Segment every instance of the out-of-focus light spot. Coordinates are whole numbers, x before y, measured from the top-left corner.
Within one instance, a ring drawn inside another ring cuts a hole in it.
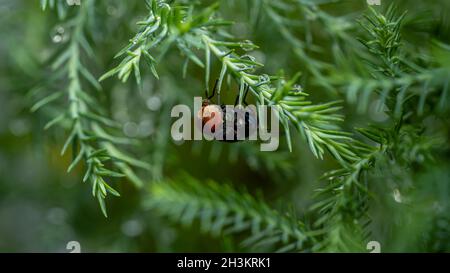
[[[59,43],[67,41],[67,40],[69,37],[66,33],[66,31],[64,27],[60,25],[59,25],[55,27],[52,32],[52,39],[53,43]]]
[[[113,5],[108,5],[107,10],[108,15],[112,16],[116,16],[118,12],[116,7],[112,6]]]
[[[154,133],[154,126],[152,121],[150,120],[145,120],[140,122],[138,130],[138,135],[141,137],[147,137]]]
[[[56,207],[57,208],[52,208],[48,210],[47,214],[47,218],[50,223],[57,225],[61,225],[65,223],[67,215],[66,211],[64,209]]]
[[[263,65],[266,61],[266,54],[263,54],[265,53],[259,50],[256,50],[252,52],[252,56],[254,56],[257,62],[263,63]]]
[[[395,189],[394,189],[393,193],[393,197],[396,202],[398,203],[402,203],[402,197],[400,192],[397,188]]]
[[[161,104],[161,99],[157,96],[153,96],[149,98],[146,103],[147,107],[152,111],[158,111],[160,109],[162,102]]]
[[[60,26],[57,26],[56,28],[56,32],[59,34],[64,34],[65,30],[64,27]]]
[[[178,146],[180,146],[185,143],[185,140],[173,140],[173,143]]]
[[[232,33],[236,33],[236,36],[244,37],[248,36],[249,32],[249,28],[246,24],[242,23],[236,23],[232,25]]]
[[[137,124],[133,122],[128,122],[124,124],[123,130],[125,135],[129,137],[135,137],[139,134],[138,133],[139,128]]]
[[[140,235],[141,234],[142,234],[144,228],[141,222],[137,220],[130,220],[125,222],[124,222],[121,227],[122,232],[127,236],[131,237],[135,237]]]
[[[9,125],[10,132],[15,136],[22,136],[28,133],[30,129],[30,125],[29,124],[26,120],[18,119],[17,120],[13,120]]]
[[[130,119],[129,118],[129,117],[127,112],[126,109],[121,109],[123,110],[119,110],[113,113],[113,115],[114,119],[120,121],[120,122],[124,122]]]
[[[63,36],[59,34],[57,34],[52,37],[52,41],[55,43],[59,43],[62,42],[63,38]]]

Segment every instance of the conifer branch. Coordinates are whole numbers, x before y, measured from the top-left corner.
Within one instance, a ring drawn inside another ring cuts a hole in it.
[[[339,7],[336,0],[263,0],[233,1],[235,6],[226,7],[231,1],[198,1],[176,0],[147,0],[148,13],[138,24],[138,31],[130,30],[128,20],[143,11],[140,3],[100,3],[93,0],[81,0],[81,7],[64,0],[40,0],[42,9],[58,15],[58,25],[52,30],[41,24],[39,31],[54,33],[56,53],[42,46],[42,35],[28,35],[24,45],[19,48],[21,37],[12,31],[13,17],[32,14],[28,23],[42,22],[42,15],[34,16],[24,1],[5,20],[4,28],[8,37],[0,45],[8,56],[3,67],[2,85],[16,89],[12,98],[20,96],[21,80],[35,81],[39,72],[37,62],[50,54],[52,72],[28,96],[36,99],[30,110],[52,116],[45,129],[63,129],[67,136],[61,154],[73,153],[67,171],[83,170],[83,181],[87,182],[106,216],[106,196],[119,194],[114,183],[124,176],[140,188],[144,184],[135,172],[137,168],[151,171],[150,194],[144,196],[146,205],[163,215],[187,225],[199,224],[203,231],[218,235],[234,235],[247,238],[243,244],[259,251],[269,251],[366,252],[366,242],[374,240],[382,242],[382,251],[448,251],[448,186],[449,125],[445,115],[449,107],[450,51],[447,18],[434,10],[425,22],[418,20],[420,9],[410,4],[407,13],[399,13],[395,5],[370,8],[364,13],[360,12],[361,4],[347,3]],[[246,87],[251,87],[249,99],[260,105],[277,107],[287,146],[292,150],[291,130],[296,127],[314,157],[325,158],[324,162],[304,162],[312,156],[297,149],[295,153],[282,150],[272,153],[260,153],[255,145],[244,142],[227,145],[219,143],[194,143],[190,155],[170,142],[170,109],[174,104],[188,100],[194,91],[186,85],[197,86],[202,77],[208,93],[212,82],[218,77],[218,94],[238,86],[240,96]],[[197,168],[199,164],[184,161],[186,155],[201,158],[202,164],[220,169],[244,163],[238,174],[247,167],[268,183],[256,188],[277,186],[276,194],[289,191],[281,201],[293,196],[295,208],[310,210],[299,215],[309,221],[298,221],[295,213],[282,213],[273,209],[271,205],[244,190],[235,190],[232,186],[179,174],[179,169]],[[339,126],[343,119],[340,102],[314,104],[308,95],[311,84],[332,95],[333,100],[341,98],[354,105],[361,117],[347,120],[346,128],[384,112],[384,121],[361,129],[355,135],[345,131]],[[114,76],[124,83],[133,76],[138,84],[154,87],[143,90],[138,96],[125,101],[115,93],[111,96],[100,93],[105,86],[114,91],[124,87],[119,81],[109,81],[102,86],[99,82]],[[112,102],[118,119],[141,119],[139,124],[131,122],[123,129],[132,135],[149,136],[153,144],[148,150],[141,144],[118,133],[121,127],[101,105],[100,100]],[[111,50],[123,34],[131,38],[117,55],[117,65],[97,80],[89,63],[110,63]],[[300,73],[287,78],[283,71],[266,76],[265,71],[272,70],[253,56],[279,59],[277,65],[304,72],[299,86]],[[309,179],[338,161],[337,169],[324,174],[316,196],[311,200],[292,195],[315,187]],[[152,162],[151,166],[124,152],[124,146],[138,144]],[[245,38],[237,38],[227,32],[231,23],[221,18],[244,19],[230,30]],[[143,97],[150,112],[137,107],[130,111],[123,111],[125,104],[142,105]],[[259,47],[244,37],[264,41],[265,46],[254,52]],[[13,119],[9,128],[12,134],[20,133]],[[443,0],[426,5],[439,10]],[[165,178],[166,170],[175,171],[173,180]],[[147,73],[162,81],[148,81]],[[337,160],[327,160],[328,153]],[[282,51],[290,46],[291,54]],[[267,52],[267,48],[276,48],[274,52]],[[360,21],[353,15],[362,14]]]
[[[56,10],[57,13],[59,18],[62,19],[66,17],[67,15],[67,8],[68,4],[67,4],[66,0],[40,0],[41,7],[44,11],[48,9]]]
[[[140,56],[144,54],[152,61],[150,67],[154,72],[154,59],[148,51],[165,39],[171,43],[175,42],[182,50],[187,59],[205,68],[205,78],[207,89],[209,85],[211,53],[222,63],[222,71],[219,77],[219,95],[222,82],[227,73],[233,76],[238,84],[246,84],[250,86],[251,92],[261,104],[273,105],[278,108],[281,121],[284,127],[289,147],[291,147],[289,123],[295,126],[305,138],[311,150],[316,157],[323,158],[326,149],[338,160],[343,164],[356,159],[355,155],[348,143],[351,139],[347,133],[341,132],[334,123],[343,121],[342,116],[335,113],[340,109],[337,102],[333,102],[315,105],[306,99],[307,95],[296,83],[300,73],[288,81],[281,76],[273,76],[252,73],[256,68],[264,66],[259,63],[250,54],[238,55],[237,50],[250,51],[258,47],[248,40],[239,42],[217,39],[218,27],[229,24],[227,21],[213,17],[218,6],[214,5],[206,8],[195,15],[180,12],[180,10],[192,10],[187,6],[178,5],[176,10],[163,2],[154,1],[148,4],[150,12],[146,25],[142,28],[129,45],[117,55],[129,54],[119,65],[104,75],[101,80],[116,74],[124,81],[134,68],[137,82],[140,78],[139,65]],[[205,64],[193,52],[192,48],[200,48],[204,50]],[[159,25],[159,21],[168,23],[164,26],[163,37],[158,34],[152,35]],[[134,50],[138,50],[139,54]]]
[[[326,173],[322,179],[329,182],[324,188],[318,190],[317,201],[311,208],[312,211],[317,212],[319,216],[313,227],[320,229],[325,239],[315,246],[315,250],[330,251],[334,252],[343,251],[348,252],[361,251],[370,234],[367,228],[371,221],[368,212],[369,199],[378,199],[370,190],[375,186],[368,183],[369,177],[377,168],[384,172],[383,167],[393,164],[402,169],[409,169],[414,164],[422,164],[426,161],[433,161],[433,151],[443,144],[443,140],[438,138],[425,136],[421,130],[409,125],[396,124],[393,128],[382,128],[374,126],[358,130],[363,136],[377,145],[358,144],[358,149],[362,151],[360,159],[348,167]],[[389,176],[384,173],[385,177]]]
[[[264,201],[256,199],[246,192],[237,192],[229,184],[219,184],[212,181],[202,182],[185,175],[175,181],[166,181],[159,183],[153,183],[150,187],[150,197],[144,202],[147,207],[155,209],[163,215],[168,217],[185,225],[191,225],[194,220],[200,221],[202,231],[210,233],[214,235],[240,233],[250,233],[243,243],[244,246],[255,246],[267,248],[275,248],[280,252],[307,251],[313,239],[307,231],[303,223],[297,220],[294,215],[283,215],[269,207]]]
[[[238,47],[244,47],[251,48],[252,46],[245,42],[229,42],[213,40],[204,34],[203,39],[208,51],[218,58],[223,65],[223,69],[235,77],[237,82],[242,82],[250,86],[250,89],[260,103],[277,106],[279,113],[279,117],[285,129],[289,142],[289,134],[288,121],[296,127],[303,135],[306,139],[313,154],[318,158],[322,158],[326,148],[337,160],[344,164],[349,161],[355,160],[356,156],[347,143],[352,140],[348,134],[337,129],[335,123],[343,120],[342,116],[334,113],[340,109],[336,102],[314,105],[306,99],[308,95],[296,84],[299,74],[292,79],[287,81],[283,78],[265,75],[259,75],[251,73],[255,68],[262,65],[256,62],[251,56],[247,55],[240,56],[233,53]],[[219,79],[220,83],[225,75],[221,75]]]
[[[359,39],[371,55],[366,58],[368,65],[356,65],[350,62],[348,57],[338,56],[339,70],[330,70],[329,83],[346,91],[346,96],[349,102],[354,103],[358,102],[359,111],[367,111],[370,97],[376,94],[380,100],[379,106],[387,105],[389,112],[398,117],[404,112],[404,105],[412,101],[418,104],[416,114],[423,115],[426,102],[438,100],[440,109],[446,106],[445,102],[448,98],[450,68],[447,63],[433,63],[429,62],[421,65],[415,63],[416,59],[402,48],[401,27],[402,22],[405,17],[405,13],[398,15],[396,7],[392,3],[385,15],[369,7],[369,13],[360,25],[365,29],[369,37]],[[435,41],[433,47],[439,58],[448,58],[450,54],[450,47]]]
[[[310,1],[298,0],[285,0],[281,1],[259,0],[253,0],[261,6],[261,9],[270,21],[278,30],[282,37],[291,46],[293,54],[305,65],[301,68],[306,70],[314,76],[314,82],[318,83],[329,90],[333,90],[333,86],[329,85],[325,76],[325,72],[332,67],[332,64],[314,57],[313,54],[322,54],[328,51],[332,52],[333,56],[340,51],[339,48],[350,48],[359,47],[350,32],[354,31],[354,25],[347,17],[339,17],[331,15],[321,9],[319,5],[334,1],[322,1],[318,4]],[[315,24],[320,25],[321,29],[326,33],[329,41],[330,47],[323,48],[317,45],[319,41],[315,41],[315,36],[313,30]],[[303,32],[303,38],[296,33],[299,29]],[[302,18],[298,18],[299,13]]]
[[[87,167],[82,182],[90,182],[92,186],[92,194],[98,201],[103,214],[107,217],[105,200],[108,193],[117,196],[121,196],[115,189],[106,182],[106,178],[122,177],[126,176],[139,187],[143,185],[142,181],[136,176],[130,166],[148,169],[148,164],[132,158],[119,151],[116,145],[128,145],[134,143],[130,139],[114,136],[108,133],[105,128],[117,129],[119,125],[114,121],[106,117],[97,100],[85,90],[88,86],[83,83],[88,82],[91,87],[100,91],[101,87],[95,78],[83,64],[82,59],[83,54],[90,55],[93,51],[88,42],[85,32],[88,10],[93,8],[93,1],[89,0],[83,2],[75,16],[67,23],[73,30],[67,47],[56,58],[52,66],[53,71],[63,71],[59,74],[60,80],[68,87],[64,92],[56,91],[46,96],[40,100],[32,107],[32,111],[36,111],[65,95],[69,103],[67,110],[45,125],[46,130],[55,125],[63,125],[67,120],[70,124],[69,135],[60,154],[64,155],[71,145],[73,158],[67,172],[72,171],[82,160]],[[107,161],[111,161],[115,168],[107,167]]]

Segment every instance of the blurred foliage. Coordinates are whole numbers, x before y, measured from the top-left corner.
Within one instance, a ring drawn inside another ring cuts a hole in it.
[[[369,8],[364,1],[326,0],[127,1],[107,0],[81,0],[81,6],[69,5],[66,0],[16,1],[0,0],[0,88],[0,106],[3,110],[0,123],[0,252],[46,251],[66,251],[67,241],[80,241],[82,251],[101,252],[243,251],[368,252],[365,245],[370,241],[380,241],[382,252],[450,252],[449,208],[450,156],[449,150],[450,5],[448,1],[382,1],[382,6]],[[258,142],[229,143],[201,141],[174,142],[170,136],[172,106],[180,103],[192,105],[194,96],[202,96],[218,78],[222,102],[230,104],[246,86],[250,87],[249,103],[273,105],[279,109],[283,131],[277,152],[260,152]]]

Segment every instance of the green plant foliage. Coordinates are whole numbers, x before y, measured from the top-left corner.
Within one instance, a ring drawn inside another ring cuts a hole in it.
[[[10,178],[0,178],[0,200],[28,196],[35,209],[50,206],[63,207],[73,227],[66,232],[83,237],[98,249],[108,247],[120,251],[256,251],[301,252],[367,252],[368,241],[380,241],[382,252],[449,252],[449,150],[450,8],[448,1],[382,1],[381,7],[369,6],[363,1],[258,0],[196,1],[180,0],[112,1],[81,0],[81,5],[72,5],[64,0],[18,1],[6,5],[0,29],[6,36],[0,43],[0,83],[6,90],[0,97],[0,106],[5,108],[5,122],[0,122],[0,147],[10,158],[0,172],[10,173]],[[273,106],[283,129],[278,151],[260,152],[256,142],[225,143],[214,141],[193,141],[177,142],[171,139],[171,108],[178,104],[192,105],[193,97],[208,94],[217,78],[217,92],[214,103],[229,105],[249,87],[249,104]],[[34,164],[43,170],[41,175],[32,167],[36,181],[57,181],[53,184],[40,184],[38,191],[9,181],[29,180],[22,166],[35,146],[46,147]],[[109,213],[107,221],[85,201],[86,191],[78,190],[78,181],[87,182],[105,217]],[[13,207],[4,214],[18,214]]]
[[[102,127],[117,128],[119,124],[105,116],[105,112],[99,107],[97,99],[85,91],[88,85],[100,93],[102,88],[95,78],[83,64],[81,58],[83,53],[90,57],[94,57],[94,52],[88,41],[85,30],[89,10],[93,8],[94,1],[86,1],[75,16],[68,23],[68,27],[73,29],[68,46],[58,53],[51,65],[52,70],[58,73],[55,80],[65,80],[68,105],[67,111],[55,117],[44,126],[46,130],[55,125],[60,124],[66,121],[69,125],[69,134],[62,148],[61,155],[64,155],[67,150],[72,147],[73,160],[66,171],[71,172],[83,159],[86,166],[86,171],[82,181],[92,183],[92,195],[98,199],[103,214],[107,216],[105,200],[108,193],[117,196],[121,195],[105,181],[105,177],[122,177],[126,175],[138,186],[142,186],[143,182],[134,174],[130,167],[132,165],[137,167],[148,168],[146,163],[131,158],[118,150],[114,145],[125,145],[134,143],[130,139],[113,136]],[[61,98],[65,93],[57,89],[53,93],[46,95],[31,107],[31,111],[34,112],[47,105]],[[106,161],[112,161],[119,172],[111,169],[106,165]],[[83,84],[83,80],[89,84]],[[54,2],[49,5],[52,6]]]
[[[245,191],[241,193],[234,190],[231,186],[220,184],[210,181],[203,183],[188,176],[184,176],[174,181],[166,181],[152,184],[150,191],[151,196],[145,203],[147,207],[156,209],[165,215],[185,225],[191,225],[195,219],[199,219],[201,224],[201,230],[216,235],[223,233],[228,234],[250,231],[249,237],[241,243],[245,246],[251,246],[257,249],[272,249],[278,246],[277,251],[282,252],[300,250],[306,251],[310,246],[312,238],[307,233],[303,224],[295,219],[295,215],[289,214],[283,215],[272,209],[262,200],[257,200]]]

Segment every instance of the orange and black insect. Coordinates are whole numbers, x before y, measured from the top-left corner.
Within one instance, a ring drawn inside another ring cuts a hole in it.
[[[214,104],[212,102],[216,92],[218,80],[216,80],[213,90],[212,95],[208,96],[207,90],[205,90],[205,99],[203,99],[201,109],[198,114],[198,118],[200,118],[202,122],[202,129],[209,125],[212,128],[208,128],[212,133],[216,133],[216,130],[220,130],[219,135],[222,134],[223,138],[219,141],[230,142],[238,142],[238,129],[245,129],[245,139],[249,138],[251,132],[251,128],[257,128],[258,122],[256,117],[256,113],[246,111],[242,108],[235,108],[230,114],[230,111],[227,112],[227,108],[225,104]],[[244,106],[248,106],[246,99],[249,90],[249,86],[247,85],[244,92],[242,101]],[[237,106],[239,102],[239,93],[236,98],[234,106]],[[243,114],[239,114],[239,110],[243,112]],[[220,103],[220,97],[218,102]]]

